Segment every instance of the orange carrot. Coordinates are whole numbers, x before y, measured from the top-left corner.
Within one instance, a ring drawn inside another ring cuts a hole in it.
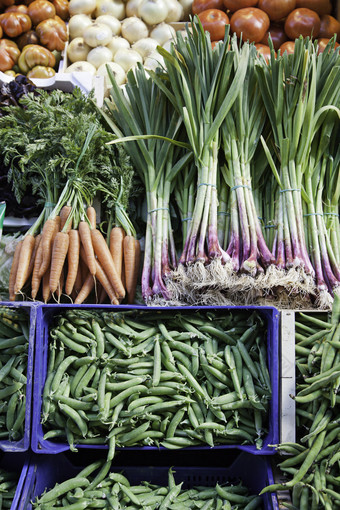
[[[79,234],[78,230],[73,229],[68,232],[69,239],[68,258],[68,271],[66,280],[65,291],[66,295],[71,295],[76,279],[79,265],[79,257],[80,241]]]
[[[50,263],[51,256],[52,250],[54,233],[56,229],[57,225],[56,223],[56,219],[48,219],[45,223],[43,228],[41,244],[42,244],[42,262],[39,271],[39,276],[42,277],[47,270]]]
[[[40,266],[42,262],[42,241],[40,241],[37,251],[34,263],[33,272],[31,282],[31,296],[34,301],[36,297],[40,286],[41,281],[41,277],[39,276],[39,272]]]
[[[82,287],[83,283],[87,277],[87,275],[83,280],[82,275],[82,273],[80,263],[80,261],[78,261],[78,267],[76,279],[74,285],[72,292],[72,297],[74,300],[74,295],[77,296],[80,291]]]
[[[59,304],[60,300],[62,293],[64,285],[65,277],[64,266],[63,266],[58,284],[57,291],[57,298]]]
[[[62,229],[60,228],[61,224],[61,218],[60,216],[56,216],[55,218],[56,228],[55,226],[55,231],[53,235],[55,236],[57,232],[58,232]]]
[[[110,243],[109,241],[111,255],[118,275],[122,279],[122,273],[123,251],[123,243],[125,235],[126,235],[124,229],[121,227],[115,227],[111,229],[110,238]]]
[[[62,231],[69,216],[72,210],[72,207],[67,205],[64,205],[60,212],[60,221],[61,219],[60,227],[60,231]],[[66,232],[69,232],[71,230],[72,226],[72,220],[71,220],[68,225],[66,229]]]
[[[49,300],[51,296],[51,294],[49,285],[50,269],[50,265],[45,272],[42,278],[43,279],[42,290],[42,295],[44,303],[46,304]]]
[[[82,245],[84,249],[86,256],[86,263],[91,274],[95,276],[96,270],[95,257],[94,252],[94,248],[92,242],[91,232],[88,223],[85,221],[81,221],[78,228]]]
[[[81,288],[81,289],[77,296],[75,300],[75,304],[81,304],[89,295],[90,294],[94,287],[94,279],[93,274],[89,273]]]
[[[50,278],[49,282],[50,286],[50,290],[52,294],[57,290],[60,278],[64,265],[67,254],[69,243],[69,235],[64,232],[58,232],[56,235],[54,240],[51,261]]]
[[[86,214],[89,221],[93,230],[94,229],[96,228],[96,211],[94,207],[93,206],[89,206],[86,210]]]
[[[22,240],[18,242],[18,243],[15,250],[9,278],[9,297],[10,301],[15,301],[15,296],[14,287],[15,285],[17,272],[21,249],[22,247],[23,242]]]
[[[19,258],[18,265],[14,287],[14,293],[16,294],[20,292],[22,288],[28,277],[28,271],[35,243],[35,238],[31,234],[27,234],[23,240]]]
[[[136,289],[139,270],[140,258],[140,245],[139,241],[132,236],[126,236],[124,239],[124,261],[125,273],[126,287],[128,299],[128,304],[132,304],[134,301]]]
[[[123,257],[122,266],[122,270],[121,277],[122,283],[126,292],[127,289],[126,288],[125,269],[124,258]]]
[[[117,296],[113,287],[110,281],[101,264],[96,260],[96,277],[100,283],[101,283],[107,294],[110,300],[110,303],[115,305],[119,305],[119,300],[118,302]]]
[[[42,235],[40,234],[38,234],[35,238],[35,243],[29,266],[28,270],[28,274],[27,279],[30,277],[33,271],[35,260],[40,243]]]
[[[123,286],[120,278],[117,273],[111,254],[104,237],[99,230],[95,229],[96,230],[91,230],[91,235],[94,251],[97,257],[113,288],[118,299],[123,299],[125,295],[125,290]]]
[[[113,304],[118,305],[119,303],[117,296],[113,287],[107,275],[102,266],[98,260],[95,260],[96,266],[96,277],[101,284],[105,290],[110,300],[111,304]],[[81,246],[80,253],[80,255],[83,260],[86,260],[86,255],[84,250]]]

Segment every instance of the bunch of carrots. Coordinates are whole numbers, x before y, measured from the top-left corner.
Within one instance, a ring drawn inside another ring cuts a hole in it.
[[[41,233],[34,235],[37,224],[29,230],[23,239],[18,243],[14,256],[10,274],[9,289],[10,300],[14,301],[17,295],[22,294],[25,286],[30,283],[30,296],[34,301],[41,291],[42,300],[46,303],[52,298],[59,302],[63,294],[70,297],[75,304],[82,304],[95,290],[96,302],[103,303],[108,298],[111,304],[118,305],[126,296],[128,305],[134,302],[140,262],[140,244],[134,235],[127,235],[122,227],[113,227],[107,240],[96,226],[96,212],[93,206],[88,206],[84,215],[79,222],[73,221],[74,214],[70,205],[64,205],[58,214],[52,213],[44,224]]]

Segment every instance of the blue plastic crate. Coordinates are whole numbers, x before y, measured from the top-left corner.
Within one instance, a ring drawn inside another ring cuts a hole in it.
[[[213,487],[216,483],[235,482],[240,479],[249,490],[251,494],[258,494],[265,486],[274,483],[272,471],[268,457],[255,456],[245,452],[240,452],[236,459],[227,467],[216,467],[206,466],[202,467],[182,466],[171,467],[175,473],[176,483],[184,482],[182,487],[186,489],[196,486],[204,486]],[[46,488],[50,489],[54,487],[55,483],[60,483],[75,476],[85,466],[75,467],[63,453],[57,455],[35,456],[31,463],[18,510],[33,510],[30,502],[43,493]],[[123,471],[132,485],[138,484],[142,481],[146,481],[160,485],[167,485],[168,466],[142,466],[113,466],[112,471],[119,472]],[[264,510],[279,510],[276,493],[262,495]],[[229,459],[226,455],[226,464]]]
[[[29,338],[28,353],[27,368],[26,403],[24,435],[19,441],[0,440],[0,450],[8,452],[22,452],[27,451],[30,447],[31,437],[30,439],[31,427],[32,400],[33,384],[33,374],[34,356],[35,334],[36,327],[37,307],[37,303],[17,302],[0,302],[0,306],[4,306],[18,308],[25,308],[29,317],[30,324],[29,329]]]
[[[257,449],[255,445],[217,445],[212,449],[222,449],[235,448],[249,452],[256,455],[269,455],[275,453],[275,447],[269,446],[279,443],[279,356],[278,352],[279,318],[279,312],[273,307],[253,307],[249,306],[235,307],[163,307],[129,306],[123,305],[116,307],[109,305],[40,305],[37,312],[35,370],[33,415],[32,424],[32,448],[35,453],[59,453],[69,450],[69,445],[65,442],[60,442],[43,439],[44,434],[43,427],[40,421],[42,404],[42,395],[47,369],[49,332],[50,326],[55,316],[69,309],[102,309],[106,311],[142,310],[152,314],[163,311],[167,313],[172,310],[176,312],[195,311],[215,311],[222,314],[224,310],[248,310],[252,312],[256,311],[267,321],[267,353],[272,389],[272,396],[269,413],[268,435],[263,438],[263,448]],[[123,448],[125,450],[167,450],[163,447],[147,446]],[[80,448],[107,449],[108,445],[76,445]],[[196,446],[185,449],[204,449],[211,450],[211,446]]]
[[[4,453],[0,452],[0,467],[7,470],[7,471],[17,473],[18,477],[18,483],[13,501],[12,500],[11,510],[17,510],[20,508],[24,509],[26,507],[19,507],[22,496],[23,488],[26,481],[27,476],[30,463],[30,454],[22,453]]]

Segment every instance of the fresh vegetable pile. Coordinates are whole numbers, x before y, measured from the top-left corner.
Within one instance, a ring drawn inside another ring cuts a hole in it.
[[[61,315],[57,325],[50,330],[48,367],[42,395],[42,422],[48,430],[43,439],[66,438],[73,450],[76,444],[109,444],[108,458],[113,459],[116,446],[153,445],[172,449],[205,444],[211,446],[222,444],[254,444],[261,450],[264,436],[268,433],[268,414],[271,397],[271,381],[267,365],[266,336],[266,324],[259,314],[245,311],[230,312],[221,316],[212,312],[191,314],[163,312],[155,316],[141,312],[114,312],[74,310]]]
[[[117,81],[121,86],[126,80],[126,73],[139,62],[150,68],[155,68],[161,59],[156,50],[157,45],[168,45],[175,36],[175,31],[171,23],[181,21],[191,10],[191,2],[184,0],[130,0],[125,3],[119,0],[70,0],[69,8],[71,16],[69,24],[70,42],[67,49],[67,57],[69,64],[65,72],[82,71],[87,72],[93,75],[105,76],[105,91],[111,86],[107,74],[106,63],[115,75]]]
[[[183,482],[176,485],[175,473],[170,469],[168,473],[168,486],[162,486],[156,485],[146,481],[136,485],[131,485],[128,479],[122,473],[110,472],[111,462],[97,461],[81,470],[75,477],[65,481],[35,499],[33,506],[36,510],[43,510],[49,505],[56,507],[68,507],[73,504],[77,505],[76,509],[95,508],[103,508],[102,503],[108,504],[108,508],[134,508],[149,509],[154,508],[180,510],[187,508],[233,508],[236,503],[238,509],[262,509],[261,497],[249,494],[249,490],[240,481],[237,485],[229,483],[223,484],[217,483],[215,487],[204,487],[200,486],[189,489],[182,489]]]
[[[7,439],[14,441],[20,440],[24,436],[25,422],[28,349],[29,331],[29,321],[27,313],[23,310],[4,307],[0,307],[0,362],[1,366],[0,371],[0,397],[1,401],[0,410],[0,437],[2,440]]]
[[[317,39],[318,52],[323,52],[330,39],[334,36],[340,38],[340,22],[332,15],[332,3],[328,0],[194,0],[192,6],[192,13],[198,15],[205,30],[209,31],[213,45],[224,37],[225,24],[230,24],[231,31],[244,41],[254,42],[258,52],[267,58],[270,58],[270,48],[268,44],[269,36],[272,39],[275,51],[294,53],[295,39],[301,36]]]
[[[21,99],[20,106],[9,106],[0,121],[0,147],[6,164],[10,166],[9,174],[18,201],[25,194],[29,183],[43,208],[41,214],[19,244],[15,253],[11,270],[9,295],[12,301],[19,294],[42,299],[46,302],[52,297],[59,301],[63,292],[78,303],[83,302],[94,290],[96,300],[103,301],[108,296],[110,302],[117,304],[124,298],[126,291],[129,301],[133,302],[138,270],[139,244],[135,237],[135,230],[126,212],[132,188],[133,170],[123,149],[117,150],[105,144],[112,138],[101,123],[102,118],[91,98],[84,97],[78,88],[71,95],[55,90],[49,94],[43,91],[37,96],[29,95]],[[107,237],[111,239],[111,252],[103,235],[96,225],[96,215],[92,203],[99,192],[104,203],[102,219],[107,221]],[[123,252],[124,252],[126,282],[124,287],[121,279]],[[97,288],[99,282],[105,291]]]
[[[55,75],[55,70],[60,59],[60,52],[64,49],[68,36],[65,22],[68,18],[68,0],[38,0],[23,2],[19,5],[13,0],[1,0],[0,5],[0,70],[6,74],[14,77],[17,73],[24,74],[31,78],[49,78]]]
[[[32,194],[32,188],[29,184],[25,195],[21,199],[19,205],[12,189],[11,185],[8,181],[8,172],[9,168],[4,163],[2,153],[0,156],[0,185],[2,192],[0,198],[6,202],[6,216],[12,216],[19,218],[26,216],[26,218],[37,216],[41,210],[41,206],[37,205],[35,197]],[[23,75],[19,75],[13,80],[7,84],[0,85],[0,118],[8,113],[3,108],[10,105],[19,105],[19,101],[22,96],[30,93],[37,94],[35,85]],[[3,285],[6,280],[1,280]]]
[[[147,190],[147,223],[142,288],[146,303],[170,301],[197,304],[263,303],[268,300],[280,307],[328,307],[339,288],[340,228],[338,213],[340,152],[337,142],[340,111],[340,55],[330,42],[327,52],[319,54],[311,41],[300,38],[296,41],[294,54],[275,57],[273,47],[270,62],[258,56],[255,47],[246,43],[239,45],[235,36],[230,40],[227,29],[225,39],[212,50],[209,39],[198,19],[194,19],[184,39],[180,33],[170,50],[158,49],[165,62],[165,68],[147,72],[141,67],[130,74],[123,93],[112,76],[111,100],[106,100],[105,118],[118,138],[111,142],[124,144]],[[174,236],[173,231],[177,211],[182,225]],[[183,245],[175,246],[174,238]]]
[[[18,473],[10,472],[6,469],[0,467],[0,502],[2,508],[11,508],[12,503],[14,498],[18,483]]]
[[[267,487],[263,492],[287,489],[292,490],[292,506],[285,505],[289,508],[331,509],[336,508],[339,500],[339,488],[340,472],[339,468],[340,450],[339,406],[340,400],[338,393],[340,382],[340,298],[335,297],[330,321],[325,317],[299,313],[296,323],[296,365],[297,379],[295,400],[296,404],[296,420],[298,439],[297,443],[283,443],[277,448],[291,455],[278,465],[287,478],[287,482]]]

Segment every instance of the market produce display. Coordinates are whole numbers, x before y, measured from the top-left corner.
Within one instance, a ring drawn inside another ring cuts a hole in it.
[[[8,0],[0,3],[0,71],[15,77],[17,73],[26,75],[30,78],[48,78],[55,75],[57,65],[68,38],[67,28],[64,20],[68,20],[68,0],[55,0],[51,2],[47,0],[35,0],[20,4],[14,0]]]
[[[111,462],[97,461],[81,470],[76,477],[67,480],[47,491],[35,500],[32,507],[38,510],[45,510],[47,504],[57,507],[68,507],[68,505],[77,504],[77,509],[94,508],[102,508],[101,503],[107,501],[109,508],[139,508],[143,509],[154,508],[180,510],[187,508],[232,508],[237,504],[237,509],[263,509],[261,497],[251,494],[247,487],[241,481],[237,483],[218,483],[213,487],[198,486],[188,489],[182,488],[183,482],[176,484],[176,471],[170,469],[168,473],[168,484],[162,486],[142,481],[139,485],[131,484],[128,479],[123,473],[111,471]],[[94,506],[97,502],[99,506]]]
[[[7,308],[2,306],[0,309],[0,362],[1,366],[0,371],[0,397],[1,401],[0,412],[0,438],[15,441],[20,440],[24,434],[25,425],[27,370],[29,330],[29,318],[27,314],[24,310]]]
[[[111,73],[112,87],[104,114],[115,135],[121,137],[111,142],[124,145],[145,185],[148,211],[142,286],[143,297],[147,303],[172,301],[199,304],[264,303],[267,299],[278,306],[303,307],[309,306],[328,307],[339,288],[339,220],[338,216],[339,184],[339,146],[337,142],[339,127],[339,51],[333,51],[334,43],[329,45],[329,51],[319,54],[311,40],[296,40],[294,54],[275,57],[273,47],[270,62],[258,57],[254,46],[244,42],[240,48],[235,36],[230,40],[228,36],[212,50],[209,40],[198,20],[194,19],[185,39],[180,34],[170,50],[158,49],[165,62],[164,69],[146,72],[141,66],[130,74],[123,93]],[[175,210],[180,212],[182,227],[176,235],[183,243],[177,260],[172,223]]]
[[[110,302],[117,304],[127,295],[128,301],[133,303],[139,265],[139,243],[135,238],[135,230],[126,212],[129,198],[132,193],[133,170],[124,149],[111,147],[105,144],[113,138],[100,123],[101,117],[91,98],[85,98],[77,88],[71,95],[56,90],[50,93],[42,92],[37,96],[29,96],[21,99],[21,106],[10,106],[0,121],[1,142],[0,147],[6,164],[10,166],[9,174],[18,200],[26,193],[27,185],[31,185],[43,208],[37,220],[19,243],[14,256],[10,277],[9,296],[12,301],[19,294],[29,294],[34,300],[38,296],[46,303],[51,297],[60,300],[62,292],[81,304],[94,290],[96,300],[103,301],[108,296]],[[96,215],[92,203],[95,195],[101,191],[106,210],[102,214],[109,223],[105,233],[111,241],[111,252],[101,232],[96,226]],[[123,253],[125,264],[125,289],[121,280]],[[99,282],[104,290],[98,288]]]
[[[292,494],[292,505],[287,508],[335,509],[339,500],[339,479],[340,438],[339,415],[340,355],[340,297],[335,297],[331,316],[329,320],[324,316],[301,313],[296,316],[296,363],[297,379],[295,400],[296,404],[296,422],[298,438],[297,443],[284,443],[278,446],[279,450],[291,455],[278,464],[287,478],[287,482],[267,487],[263,492],[290,489]]]
[[[108,460],[113,458],[116,447],[139,445],[152,445],[175,449],[198,445],[220,445],[255,444],[257,449],[261,449],[268,430],[269,411],[272,395],[272,384],[268,364],[266,333],[267,323],[259,313],[240,310],[217,314],[212,311],[192,314],[165,312],[154,314],[139,311],[121,312],[72,310],[58,316],[58,324],[50,329],[48,366],[42,394],[41,420],[47,430],[43,439],[68,441],[71,449],[75,450],[75,444],[109,444]]]

